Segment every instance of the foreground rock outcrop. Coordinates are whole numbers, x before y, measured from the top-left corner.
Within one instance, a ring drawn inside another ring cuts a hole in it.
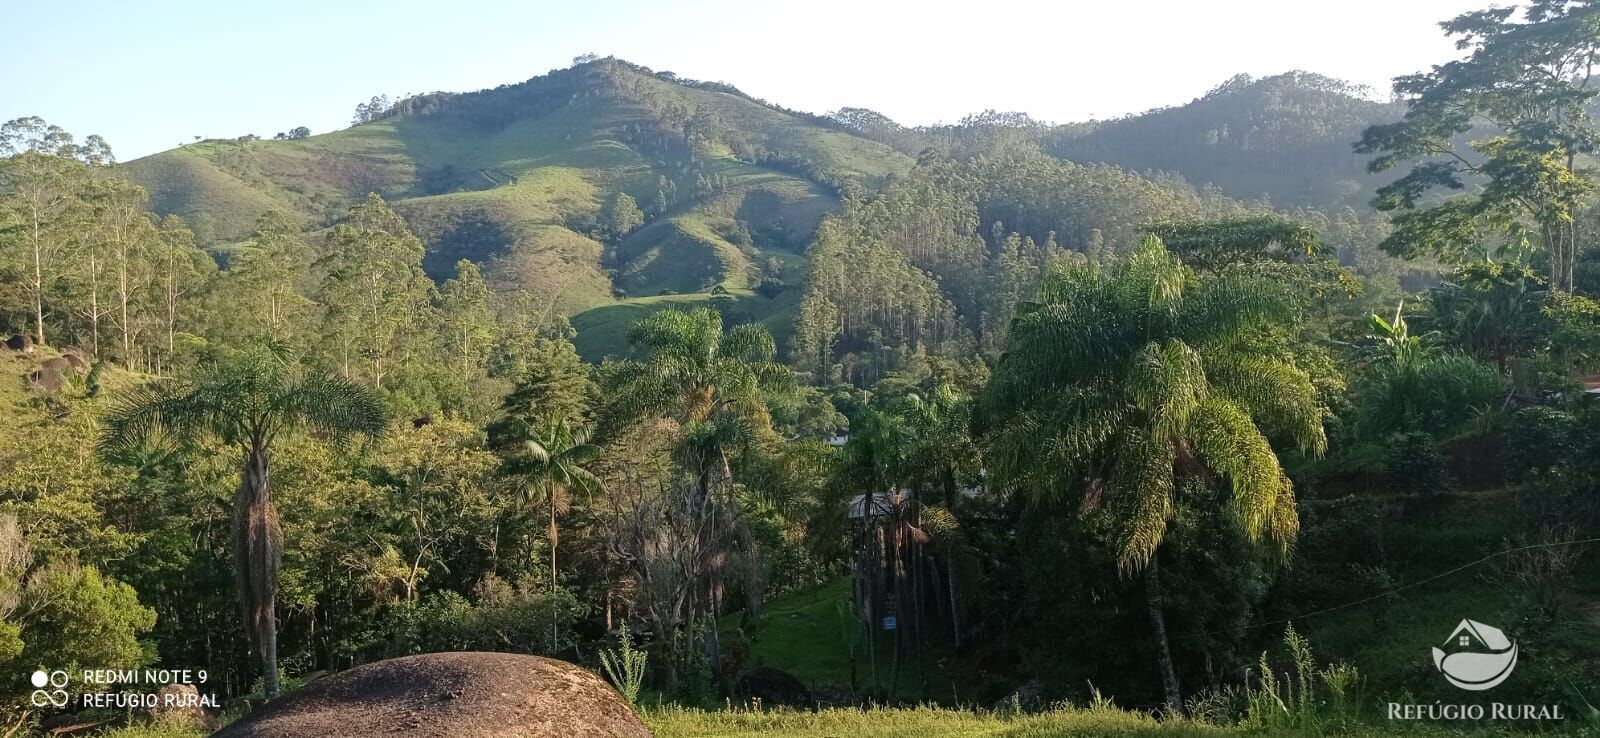
[[[214,738],[357,738],[407,736],[481,738],[648,738],[652,735],[615,690],[592,673],[566,662],[532,656],[494,653],[466,652],[417,655],[379,662],[327,676],[266,705],[215,734]]]

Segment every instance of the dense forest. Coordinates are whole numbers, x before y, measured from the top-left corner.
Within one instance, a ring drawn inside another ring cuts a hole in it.
[[[1055,125],[993,110],[947,126],[907,127],[860,107],[817,116],[776,107],[732,88],[601,57],[497,90],[364,101],[349,130],[207,141],[121,164],[106,141],[25,117],[0,128],[0,454],[0,660],[14,673],[61,670],[86,694],[85,669],[202,669],[219,714],[234,718],[334,671],[419,652],[499,651],[550,656],[592,668],[656,717],[662,736],[694,709],[932,704],[1010,714],[1112,702],[1178,724],[1321,734],[1384,725],[1384,705],[1461,701],[1426,655],[1465,617],[1512,632],[1523,655],[1496,700],[1563,707],[1567,720],[1538,730],[1595,730],[1600,700],[1600,301],[1592,66],[1600,47],[1600,5],[1543,0],[1524,12],[1492,8],[1444,23],[1462,57],[1396,81],[1392,104],[1313,73],[1232,79],[1189,104],[1112,121]],[[73,710],[38,702],[34,683],[0,680],[5,736]],[[141,723],[137,709],[78,709],[85,722]]]

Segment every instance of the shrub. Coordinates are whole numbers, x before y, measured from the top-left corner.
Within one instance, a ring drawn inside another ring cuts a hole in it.
[[[1451,490],[1455,485],[1448,461],[1434,437],[1420,430],[1392,435],[1387,444],[1388,450],[1385,466],[1389,487],[1394,493],[1423,495],[1437,494]]]
[[[1286,630],[1283,642],[1289,658],[1288,669],[1281,675],[1274,670],[1265,652],[1260,656],[1258,682],[1246,692],[1244,724],[1269,731],[1302,730],[1317,732],[1342,730],[1355,724],[1359,719],[1363,682],[1355,667],[1343,664],[1334,664],[1318,669],[1309,642],[1290,624]]]
[[[632,636],[628,627],[624,625],[620,630],[617,649],[613,650],[602,650],[600,655],[605,676],[630,704],[637,704],[647,665],[648,655],[645,651],[633,648]]]
[[[416,604],[404,605],[392,610],[383,629],[387,642],[381,646],[385,656],[444,651],[476,650],[539,654],[551,654],[575,642],[572,625],[584,614],[584,608],[570,591],[563,589],[537,591],[530,585],[479,587],[477,603],[453,591],[436,592]]]

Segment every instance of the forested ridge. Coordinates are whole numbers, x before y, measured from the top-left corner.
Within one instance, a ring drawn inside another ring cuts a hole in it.
[[[203,668],[220,717],[235,718],[326,674],[393,657],[444,651],[506,651],[570,660],[603,675],[663,735],[711,734],[701,719],[759,731],[770,707],[940,704],[1042,731],[1177,730],[1318,734],[1389,730],[1383,706],[1462,700],[1427,656],[1463,618],[1504,628],[1523,655],[1496,700],[1566,708],[1565,721],[1453,728],[1594,731],[1600,694],[1600,455],[1600,271],[1592,158],[1600,141],[1587,65],[1600,51],[1600,5],[1552,0],[1450,20],[1461,58],[1396,81],[1394,103],[1309,72],[1230,80],[1189,104],[1110,121],[1054,125],[989,110],[952,125],[906,127],[863,107],[812,115],[617,59],[588,57],[515,86],[362,102],[350,129],[208,140],[122,164],[106,141],[25,117],[0,128],[0,369],[0,661],[16,674],[63,669],[82,693],[84,669]],[[143,712],[38,705],[26,680],[0,681],[0,730],[31,731],[63,712],[142,735]],[[821,712],[782,729],[845,731],[843,713]],[[907,711],[882,720],[967,720]]]

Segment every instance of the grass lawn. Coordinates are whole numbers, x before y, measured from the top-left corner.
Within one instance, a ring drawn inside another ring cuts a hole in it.
[[[707,712],[674,708],[646,709],[641,715],[658,738],[1068,738],[1104,736],[1309,736],[1338,735],[1356,738],[1384,736],[1488,736],[1541,734],[1595,735],[1596,726],[1575,720],[1560,728],[1528,729],[1518,732],[1497,726],[1475,727],[1405,723],[1394,727],[1375,725],[1340,731],[1297,730],[1226,727],[1188,721],[1158,721],[1148,714],[1106,706],[1062,709],[1038,714],[1013,716],[940,708],[878,709],[867,710],[837,709],[814,712],[773,711],[765,712]]]
[[[725,645],[741,641],[749,646],[743,667],[769,666],[787,672],[812,689],[825,688],[847,691],[853,687],[857,694],[888,696],[892,683],[894,699],[910,701],[936,701],[947,704],[959,704],[960,695],[947,672],[941,667],[949,658],[948,644],[940,640],[931,643],[925,660],[910,654],[903,659],[897,675],[892,668],[893,656],[892,638],[880,637],[877,644],[876,678],[874,682],[874,661],[864,646],[857,646],[852,676],[852,652],[848,638],[860,632],[848,610],[851,595],[849,578],[841,577],[813,590],[789,593],[775,598],[766,605],[765,615],[752,627],[742,613],[734,613],[719,620],[720,630]]]

